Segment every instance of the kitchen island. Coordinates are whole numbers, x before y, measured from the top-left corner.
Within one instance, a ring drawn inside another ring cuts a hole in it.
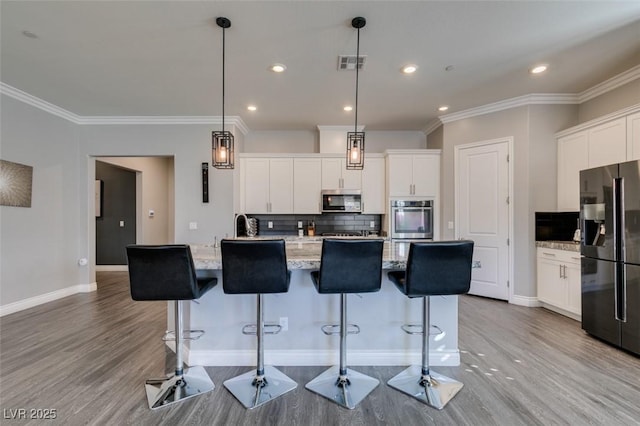
[[[288,268],[292,271],[289,293],[264,295],[265,322],[286,324],[287,328],[278,334],[265,336],[265,363],[275,365],[332,365],[338,363],[339,336],[325,336],[319,328],[325,324],[337,324],[339,320],[340,295],[318,295],[310,277],[310,270],[319,269],[322,243],[319,239],[301,239],[286,242]],[[383,260],[383,280],[380,292],[348,295],[348,321],[359,325],[362,333],[348,336],[348,365],[398,365],[419,364],[421,359],[421,337],[407,335],[399,327],[405,323],[421,323],[422,299],[410,299],[399,292],[386,276],[386,270],[404,269],[410,243],[386,241],[384,249]],[[228,295],[223,293],[220,248],[207,245],[191,245],[196,268],[210,271],[218,277],[219,284],[196,302],[187,303],[185,307],[185,328],[206,330],[206,334],[198,340],[187,342],[185,358],[189,365],[221,366],[230,365],[254,366],[256,361],[255,337],[242,335],[242,326],[256,321],[256,295]],[[430,357],[431,365],[459,366],[458,335],[458,296],[438,296],[431,299],[431,323],[438,326],[443,332],[432,337]],[[167,324],[173,324],[171,308]]]

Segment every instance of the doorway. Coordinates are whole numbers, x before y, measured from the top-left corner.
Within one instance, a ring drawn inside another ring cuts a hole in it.
[[[98,167],[103,163],[131,173],[135,176],[135,199],[128,201],[129,205],[134,206],[135,212],[134,218],[131,222],[131,228],[135,230],[135,236],[131,243],[142,244],[172,244],[175,239],[175,187],[174,156],[145,156],[133,157],[101,156],[90,158],[89,166],[95,174],[95,179],[98,179]],[[123,264],[101,265],[98,261],[98,223],[92,214],[98,205],[91,200],[89,208],[91,225],[89,243],[95,250],[92,257],[94,271],[126,271],[126,255]],[[94,182],[94,173],[90,173],[91,178],[90,185],[93,192]],[[124,247],[128,243],[118,243],[124,257]],[[116,229],[120,228],[120,218],[116,218]],[[109,207],[105,202],[103,208]],[[129,224],[125,221],[125,228]]]
[[[472,278],[469,294],[509,301],[513,293],[511,287],[512,277],[513,241],[511,241],[513,226],[513,171],[511,165],[513,138],[504,138],[456,146],[454,164],[455,172],[455,208],[456,238],[474,240],[474,246]]]

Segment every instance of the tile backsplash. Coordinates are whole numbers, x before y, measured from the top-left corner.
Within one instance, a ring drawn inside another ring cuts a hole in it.
[[[307,235],[307,227],[312,220],[315,224],[315,235],[321,235],[328,232],[356,232],[364,230],[380,232],[381,226],[381,215],[363,214],[351,214],[332,213],[328,214],[308,215],[248,215],[258,220],[258,235],[264,236],[273,235],[298,235],[298,222],[301,221],[303,225],[304,235]],[[271,221],[273,224],[273,228],[269,229],[267,223]],[[374,222],[374,227],[370,228],[370,222]]]

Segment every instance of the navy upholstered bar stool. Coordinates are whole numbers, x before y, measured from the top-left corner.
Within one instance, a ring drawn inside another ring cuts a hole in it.
[[[379,385],[378,380],[348,368],[346,360],[347,353],[346,346],[347,334],[359,333],[359,326],[351,325],[352,331],[348,331],[347,316],[347,293],[355,293],[376,292],[380,290],[382,269],[383,240],[324,239],[323,243],[320,270],[311,272],[311,277],[319,294],[340,294],[340,325],[324,325],[321,330],[327,335],[340,334],[340,364],[330,368],[306,384],[306,388],[344,407],[352,409]]]
[[[277,334],[280,330],[280,325],[264,324],[263,301],[263,294],[288,292],[290,281],[290,272],[287,268],[285,245],[284,240],[221,240],[222,267],[223,271],[223,291],[228,294],[257,294],[257,324],[243,327],[243,334],[257,334],[257,367],[255,371],[251,371],[224,382],[224,386],[247,408],[254,408],[296,388],[298,384],[272,366],[264,366],[264,353],[263,344],[264,334]]]
[[[402,293],[411,298],[421,297],[423,301],[422,326],[420,333],[422,337],[422,366],[411,366],[388,381],[388,385],[438,409],[442,409],[459,391],[463,387],[462,383],[432,371],[429,366],[429,332],[431,327],[429,314],[430,296],[443,295],[457,295],[467,293],[470,287],[473,249],[473,241],[460,240],[436,242],[411,243],[407,260],[406,271],[389,271],[388,277]],[[408,326],[403,326],[403,330],[409,334],[417,334]]]
[[[214,389],[214,384],[202,366],[183,367],[182,348],[184,340],[195,340],[204,334],[204,330],[188,330],[185,338],[183,327],[183,312],[182,301],[198,299],[217,284],[217,278],[204,271],[196,271],[189,246],[185,245],[131,245],[126,247],[132,300],[140,301],[175,301],[175,331],[166,334],[164,340],[175,340],[176,348],[176,367],[173,375],[165,378],[147,380],[145,386],[148,403],[151,409],[162,407]]]

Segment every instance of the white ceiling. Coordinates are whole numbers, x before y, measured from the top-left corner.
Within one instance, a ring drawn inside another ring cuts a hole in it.
[[[355,100],[355,72],[337,71],[337,55],[356,53],[356,30],[351,27],[351,18],[362,15],[368,21],[360,34],[361,55],[367,55],[366,68],[360,73],[358,123],[368,130],[423,130],[440,114],[436,107],[447,103],[450,113],[530,93],[579,93],[640,63],[640,1],[496,1],[160,1],[1,1],[0,6],[0,81],[81,116],[218,116],[222,113],[221,76],[222,31],[215,23],[215,17],[226,16],[233,24],[226,32],[226,116],[240,116],[251,130],[312,130],[317,125],[353,125],[354,115],[341,109]],[[539,62],[549,63],[548,73],[536,76],[528,74],[528,67]],[[402,65],[415,62],[420,68],[410,77],[399,72]],[[286,63],[286,72],[278,75],[268,70],[270,63]],[[245,110],[248,104],[258,105],[256,113]],[[24,37],[24,30],[37,34],[38,38]]]

